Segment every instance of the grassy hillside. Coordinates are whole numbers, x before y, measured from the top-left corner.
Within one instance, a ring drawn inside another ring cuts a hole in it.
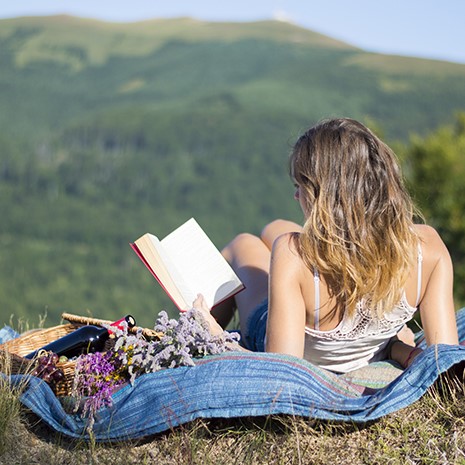
[[[214,23],[185,18],[152,20],[134,23],[109,23],[67,16],[31,17],[2,20],[2,28],[0,37],[10,37],[18,34],[18,30],[23,31],[34,31],[33,39],[23,43],[15,62],[21,67],[33,61],[48,60],[68,64],[76,70],[81,69],[87,65],[102,65],[112,56],[146,56],[152,54],[166,42],[182,40],[191,43],[210,41],[229,43],[246,38],[271,41],[279,43],[302,44],[326,48],[347,50],[356,48],[326,36],[286,23],[274,21],[266,21],[247,23]],[[81,50],[81,60],[69,53],[70,49]]]
[[[49,323],[57,323],[63,310],[107,318],[130,312],[143,324],[151,326],[155,312],[172,306],[129,248],[128,243],[147,231],[162,235],[194,215],[219,247],[241,230],[257,232],[263,224],[277,216],[300,220],[300,213],[292,198],[292,188],[287,176],[287,152],[303,128],[326,116],[350,116],[375,124],[390,141],[407,141],[410,133],[423,134],[454,119],[454,113],[465,109],[465,65],[371,54],[305,29],[281,22],[235,23],[209,23],[186,18],[117,24],[60,16],[44,18],[20,18],[0,21],[0,203],[3,220],[0,224],[0,308],[5,323],[11,314],[33,320],[47,310]]]
[[[18,137],[49,136],[51,131],[58,132],[72,120],[119,106],[130,105],[169,108],[176,106],[186,109],[203,103],[205,97],[213,98],[227,92],[241,103],[258,106],[268,112],[290,111],[295,117],[310,121],[334,114],[344,114],[360,118],[369,117],[382,123],[389,136],[403,139],[412,131],[424,132],[436,126],[465,105],[462,84],[465,73],[465,65],[371,54],[326,37],[286,23],[272,21],[253,23],[209,23],[188,19],[160,20],[126,24],[114,24],[62,16],[1,20],[0,37],[2,74],[0,78],[1,124]]]

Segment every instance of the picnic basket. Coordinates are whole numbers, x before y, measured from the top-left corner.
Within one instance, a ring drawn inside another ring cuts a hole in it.
[[[0,355],[3,366],[8,365],[11,374],[30,373],[34,367],[34,362],[25,358],[26,355],[74,331],[80,327],[89,324],[101,326],[112,323],[111,321],[85,317],[80,316],[67,313],[62,313],[62,319],[70,322],[45,329],[38,329],[29,331],[17,338],[0,345]],[[64,373],[64,380],[53,385],[54,391],[57,396],[66,396],[70,394],[73,385],[76,362],[71,360],[57,365]],[[160,333],[154,331],[146,328],[141,328],[143,335],[147,338],[151,339],[160,337]],[[109,350],[114,341],[110,338],[106,343],[105,350]],[[129,329],[130,332],[135,332],[139,329],[137,327]]]

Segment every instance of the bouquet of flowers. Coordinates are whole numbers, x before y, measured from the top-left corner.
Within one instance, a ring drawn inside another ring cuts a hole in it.
[[[128,333],[127,328],[121,329],[112,328],[116,338],[114,346],[110,351],[103,353],[99,352],[82,355],[77,359],[73,387],[71,396],[75,399],[75,411],[82,405],[82,415],[88,417],[89,421],[88,428],[92,429],[95,413],[102,407],[111,405],[111,395],[116,388],[128,382],[132,384],[138,375],[154,372],[163,369],[185,366],[194,366],[194,360],[203,356],[217,354],[233,349],[232,343],[238,342],[239,334],[226,332],[213,336],[208,329],[208,325],[199,310],[192,309],[181,314],[178,320],[170,319],[166,312],[162,311],[158,316],[154,329],[164,335],[160,339],[147,341],[140,331],[135,334]]]

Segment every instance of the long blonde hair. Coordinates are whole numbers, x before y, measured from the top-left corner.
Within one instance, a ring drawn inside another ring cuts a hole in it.
[[[311,269],[315,267],[325,278],[330,293],[336,300],[336,307],[354,314],[357,302],[364,301],[369,309],[380,316],[393,308],[400,300],[406,280],[417,255],[418,238],[413,225],[414,205],[405,187],[396,157],[392,150],[362,124],[354,120],[344,118],[324,121],[309,129],[296,143],[290,158],[291,175],[299,187],[306,220],[303,231],[297,238],[298,250],[305,264]]]

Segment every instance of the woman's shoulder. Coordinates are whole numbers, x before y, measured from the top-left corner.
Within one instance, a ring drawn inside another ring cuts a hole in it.
[[[299,233],[295,232],[288,233],[285,233],[277,237],[274,241],[271,256],[272,261],[277,260],[289,266],[300,267],[304,266],[303,261],[299,252]]]
[[[421,247],[423,256],[426,260],[435,262],[443,258],[449,258],[449,253],[446,246],[437,230],[433,227],[425,224],[415,224],[415,230],[420,240],[420,247]]]
[[[425,224],[415,224],[414,227],[417,234],[423,239],[431,239],[440,238],[439,234],[435,228],[429,225]]]
[[[421,241],[421,245],[432,246],[440,244],[444,244],[437,230],[433,227],[429,225],[425,224],[414,224],[415,230]]]

